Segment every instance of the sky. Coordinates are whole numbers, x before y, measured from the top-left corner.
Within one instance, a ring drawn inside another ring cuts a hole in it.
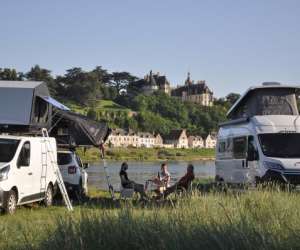
[[[65,70],[74,67],[81,67],[85,70],[90,70],[99,65],[110,71],[128,71],[141,78],[151,70],[165,74],[173,85],[183,84],[189,70],[193,80],[205,80],[216,96],[221,97],[231,92],[243,93],[249,86],[261,84],[266,81],[275,81],[292,84],[300,84],[300,0],[294,0],[169,0],[108,0],[53,0],[49,1],[33,0],[1,0],[0,9],[0,68],[12,67],[20,71],[27,71],[36,64],[51,70],[54,75],[64,74]]]

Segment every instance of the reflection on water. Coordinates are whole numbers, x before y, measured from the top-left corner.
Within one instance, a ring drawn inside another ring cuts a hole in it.
[[[168,162],[168,168],[171,175],[171,180],[173,184],[179,178],[184,175],[186,171],[186,167],[188,163],[192,163],[194,165],[196,178],[205,177],[214,177],[215,173],[215,166],[214,161],[201,161],[187,162],[182,161],[178,162]],[[128,175],[130,179],[140,183],[144,184],[146,180],[150,179],[156,176],[158,171],[160,170],[160,166],[161,162],[128,162],[129,167],[128,171]],[[94,186],[101,189],[107,189],[107,185],[102,161],[97,163],[91,164],[87,171],[89,175],[89,185]],[[116,161],[107,161],[106,164],[107,164],[110,177],[115,190],[119,190],[120,183],[119,172],[122,162]]]

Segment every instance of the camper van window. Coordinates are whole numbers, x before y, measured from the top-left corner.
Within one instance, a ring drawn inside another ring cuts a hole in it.
[[[30,166],[30,142],[26,142],[24,143],[19,156],[18,163],[18,167]]]
[[[18,147],[20,141],[19,140],[7,139],[0,139],[0,162],[4,163],[9,162],[12,160],[15,154]]]
[[[235,137],[237,138],[233,138],[233,152],[234,158],[238,159],[242,159],[246,158],[247,144],[247,137]]]
[[[259,135],[259,139],[263,153],[267,156],[269,157],[290,158],[300,158],[300,134],[298,133],[280,133],[272,134],[274,133],[270,133],[266,134],[261,134]]]

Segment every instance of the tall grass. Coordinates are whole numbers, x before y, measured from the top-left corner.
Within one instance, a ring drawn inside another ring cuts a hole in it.
[[[63,208],[40,209],[42,208],[22,209],[14,216],[2,216],[0,228],[1,232],[0,249],[103,249],[300,249],[300,197],[298,193],[274,191],[248,191],[242,194],[213,192],[206,194],[196,193],[190,196],[170,200],[163,203],[151,203],[144,205],[135,205],[130,202],[122,202],[112,206],[102,203],[96,204],[87,204],[76,208],[74,213],[66,213]]]

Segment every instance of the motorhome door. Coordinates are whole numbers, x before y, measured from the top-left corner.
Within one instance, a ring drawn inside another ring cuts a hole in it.
[[[232,178],[231,182],[236,183],[244,183],[248,182],[249,175],[249,171],[248,167],[249,167],[247,159],[248,138],[248,136],[241,136],[237,137],[233,137],[233,160],[232,162],[233,166],[233,170],[231,178]]]

